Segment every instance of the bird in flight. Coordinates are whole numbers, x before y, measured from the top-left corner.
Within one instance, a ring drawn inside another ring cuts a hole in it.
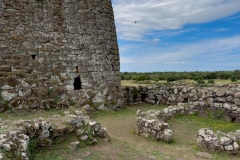
[[[138,21],[133,22],[136,24],[137,22]]]

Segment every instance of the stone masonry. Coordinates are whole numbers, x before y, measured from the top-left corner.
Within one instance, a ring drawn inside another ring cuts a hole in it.
[[[46,119],[41,118],[37,118],[30,120],[4,121],[0,121],[0,128],[7,128],[2,130],[1,129],[0,140],[0,160],[11,159],[18,159],[25,160],[32,159],[31,157],[33,153],[31,153],[31,149],[49,148],[54,144],[58,144],[65,140],[69,136],[67,135],[73,134],[77,137],[77,141],[70,143],[69,146],[70,149],[74,150],[81,146],[94,144],[97,143],[97,138],[103,138],[107,143],[110,139],[105,127],[103,127],[98,123],[89,119],[89,117],[79,111],[76,111],[76,114],[72,114],[68,113],[64,116],[59,115],[55,115]]]
[[[205,111],[210,110],[212,113],[223,112],[226,120],[234,122],[240,122],[240,87],[237,85],[232,86],[228,85],[218,86],[206,88],[201,88],[193,87],[182,85],[161,85],[163,86],[149,87],[144,86],[134,87],[123,87],[124,96],[125,104],[132,104],[143,103],[143,102],[151,104],[161,105],[165,105],[170,106],[168,105],[189,104],[188,111],[192,112],[201,111],[199,114],[206,114]]]
[[[53,101],[63,100],[79,102],[80,107],[87,104],[94,108],[103,110],[116,109],[122,106],[123,97],[120,82],[120,76],[119,51],[118,47],[111,0],[27,0],[1,0],[0,5],[0,106],[4,105],[1,101],[7,101],[14,104],[13,107],[20,109],[24,108],[31,109],[39,109],[43,99],[50,107],[54,107]]]

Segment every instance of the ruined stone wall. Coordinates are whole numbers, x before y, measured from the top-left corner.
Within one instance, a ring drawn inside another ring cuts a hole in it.
[[[182,86],[162,85],[163,86],[149,87],[123,87],[124,96],[125,100],[125,104],[133,104],[145,102],[151,104],[166,105],[189,104],[188,111],[195,111],[199,112],[200,111],[209,110],[221,112],[222,111],[225,115],[227,120],[232,121],[240,122],[240,88],[238,85],[234,86],[225,85],[223,86],[218,86],[210,88],[199,88],[186,86]],[[202,112],[201,114],[206,114]]]
[[[172,118],[181,115],[200,114],[201,110],[197,110],[198,106],[190,107],[193,105],[187,104],[176,106],[170,106],[166,108],[158,110],[150,110],[143,112],[140,110],[137,111],[136,132],[140,135],[144,137],[151,137],[158,140],[163,140],[168,142],[172,142],[174,132],[171,130],[167,121]],[[229,154],[239,154],[240,151],[239,148],[240,130],[232,132],[224,133],[218,130],[216,135],[212,130],[207,128],[203,128],[199,129],[196,135],[197,137],[197,143],[199,147],[208,151],[216,151],[225,152]]]
[[[8,128],[1,130],[0,139],[0,159],[18,159],[25,160],[32,159],[34,153],[30,153],[33,149],[48,148],[53,146],[53,144],[58,144],[65,140],[68,136],[73,133],[79,140],[69,144],[68,147],[73,150],[77,149],[80,145],[88,145],[97,143],[97,138],[103,138],[106,142],[110,140],[110,138],[105,128],[98,123],[89,119],[89,117],[82,114],[77,113],[73,115],[68,113],[64,116],[56,115],[47,119],[40,118],[36,118],[32,120],[20,120],[8,122],[6,121],[0,121],[0,128],[4,128],[3,126]],[[32,144],[36,144],[33,146]]]
[[[50,103],[55,99],[70,99],[76,102],[80,100],[80,104],[87,103],[99,109],[115,109],[122,106],[122,97],[119,72],[120,68],[118,47],[111,0],[27,0],[0,0],[0,81],[1,95],[2,99],[12,102],[14,107],[23,108],[39,107],[31,104],[35,102],[41,105],[41,100],[50,99]]]

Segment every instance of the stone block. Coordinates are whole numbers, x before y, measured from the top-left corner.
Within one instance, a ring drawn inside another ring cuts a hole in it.
[[[236,105],[240,106],[240,99],[235,99],[234,101]]]
[[[0,65],[0,71],[7,72],[11,72],[11,66],[9,65]]]
[[[225,96],[227,91],[227,89],[225,88],[221,88],[216,90],[216,95],[219,97]]]

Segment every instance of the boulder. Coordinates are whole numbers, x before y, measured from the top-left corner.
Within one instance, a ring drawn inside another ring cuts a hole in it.
[[[221,97],[226,95],[226,92],[229,90],[226,88],[219,88],[221,89],[217,89],[216,92],[216,96]]]

